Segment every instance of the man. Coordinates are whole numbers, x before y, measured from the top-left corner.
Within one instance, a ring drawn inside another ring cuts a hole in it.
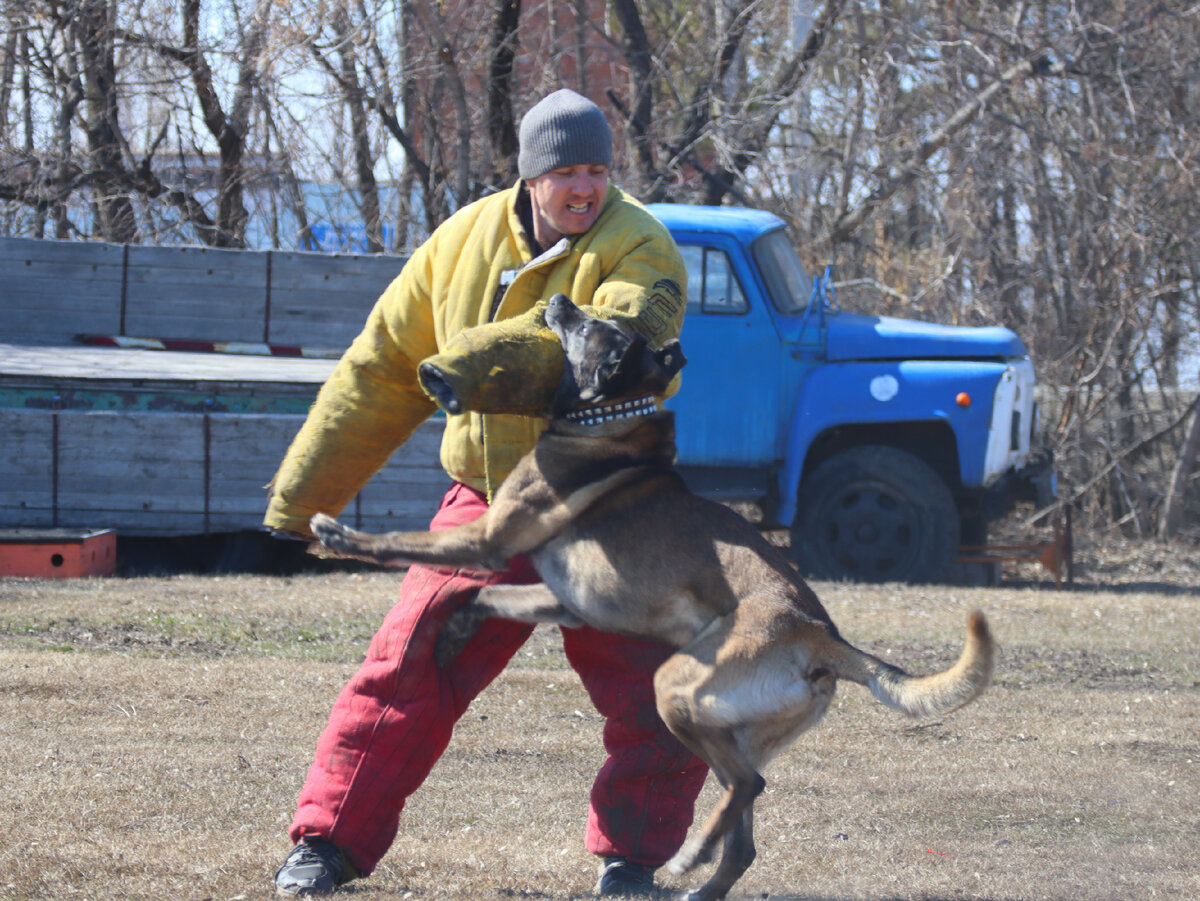
[[[678,335],[684,310],[685,268],[670,235],[642,206],[609,182],[613,137],[598,106],[570,90],[558,90],[534,106],[519,125],[518,184],[456,212],[416,251],[384,294],[324,387],[273,481],[265,524],[280,532],[306,535],[312,513],[338,513],[435,408],[417,382],[416,366],[465,328],[518,316],[556,292],[623,318],[655,344]],[[432,660],[435,637],[446,616],[485,584],[537,581],[529,561],[517,558],[506,572],[485,574],[412,567],[402,583],[399,601],[375,635],[361,669],[341,693],[320,738],[290,832],[296,846],[276,875],[277,892],[290,895],[323,893],[372,871],[394,839],[405,799],[420,785],[449,742],[453,724],[528,638],[531,626],[490,619],[451,665],[440,670]],[[604,743],[609,755],[593,786],[585,839],[588,849],[602,858],[599,894],[644,894],[653,890],[653,873],[683,842],[707,769],[668,733],[654,707],[651,676],[670,649],[585,629],[563,630],[564,649],[598,710],[605,716]],[[490,495],[545,427],[536,418],[470,413],[448,418],[441,451],[441,463],[454,482],[430,528],[446,529],[481,516]]]

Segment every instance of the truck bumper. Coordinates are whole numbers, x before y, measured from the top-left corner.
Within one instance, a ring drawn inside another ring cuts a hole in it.
[[[1026,465],[1018,470],[1010,471],[988,489],[987,505],[990,518],[1002,516],[1017,502],[1031,502],[1037,510],[1046,507],[1057,498],[1057,474],[1052,450],[1046,449],[1031,456]]]

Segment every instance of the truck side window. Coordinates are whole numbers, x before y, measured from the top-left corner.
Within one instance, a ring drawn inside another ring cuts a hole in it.
[[[728,255],[722,250],[691,245],[683,245],[679,248],[688,272],[688,294],[687,313],[729,314],[747,312],[748,304]]]

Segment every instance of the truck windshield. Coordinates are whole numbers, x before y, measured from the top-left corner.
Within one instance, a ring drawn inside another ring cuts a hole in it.
[[[773,304],[779,312],[787,314],[802,313],[807,307],[812,291],[812,280],[803,267],[785,229],[780,228],[757,239],[753,246],[753,254],[765,283],[767,291]]]

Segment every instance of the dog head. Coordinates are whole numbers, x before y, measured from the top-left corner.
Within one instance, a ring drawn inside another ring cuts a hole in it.
[[[570,411],[617,402],[628,398],[662,394],[686,362],[678,341],[670,340],[658,349],[651,348],[645,338],[616,321],[590,316],[563,295],[558,293],[549,299],[544,320],[561,342],[565,358],[562,378],[551,408],[551,415],[556,418],[563,417]]]
[[[675,340],[656,350],[649,347],[646,340],[617,320],[591,317],[560,293],[517,317],[466,329],[454,336],[440,353],[421,361],[417,372],[422,389],[448,414],[471,412],[555,417],[581,407],[594,406],[631,397],[661,395],[686,361]]]

